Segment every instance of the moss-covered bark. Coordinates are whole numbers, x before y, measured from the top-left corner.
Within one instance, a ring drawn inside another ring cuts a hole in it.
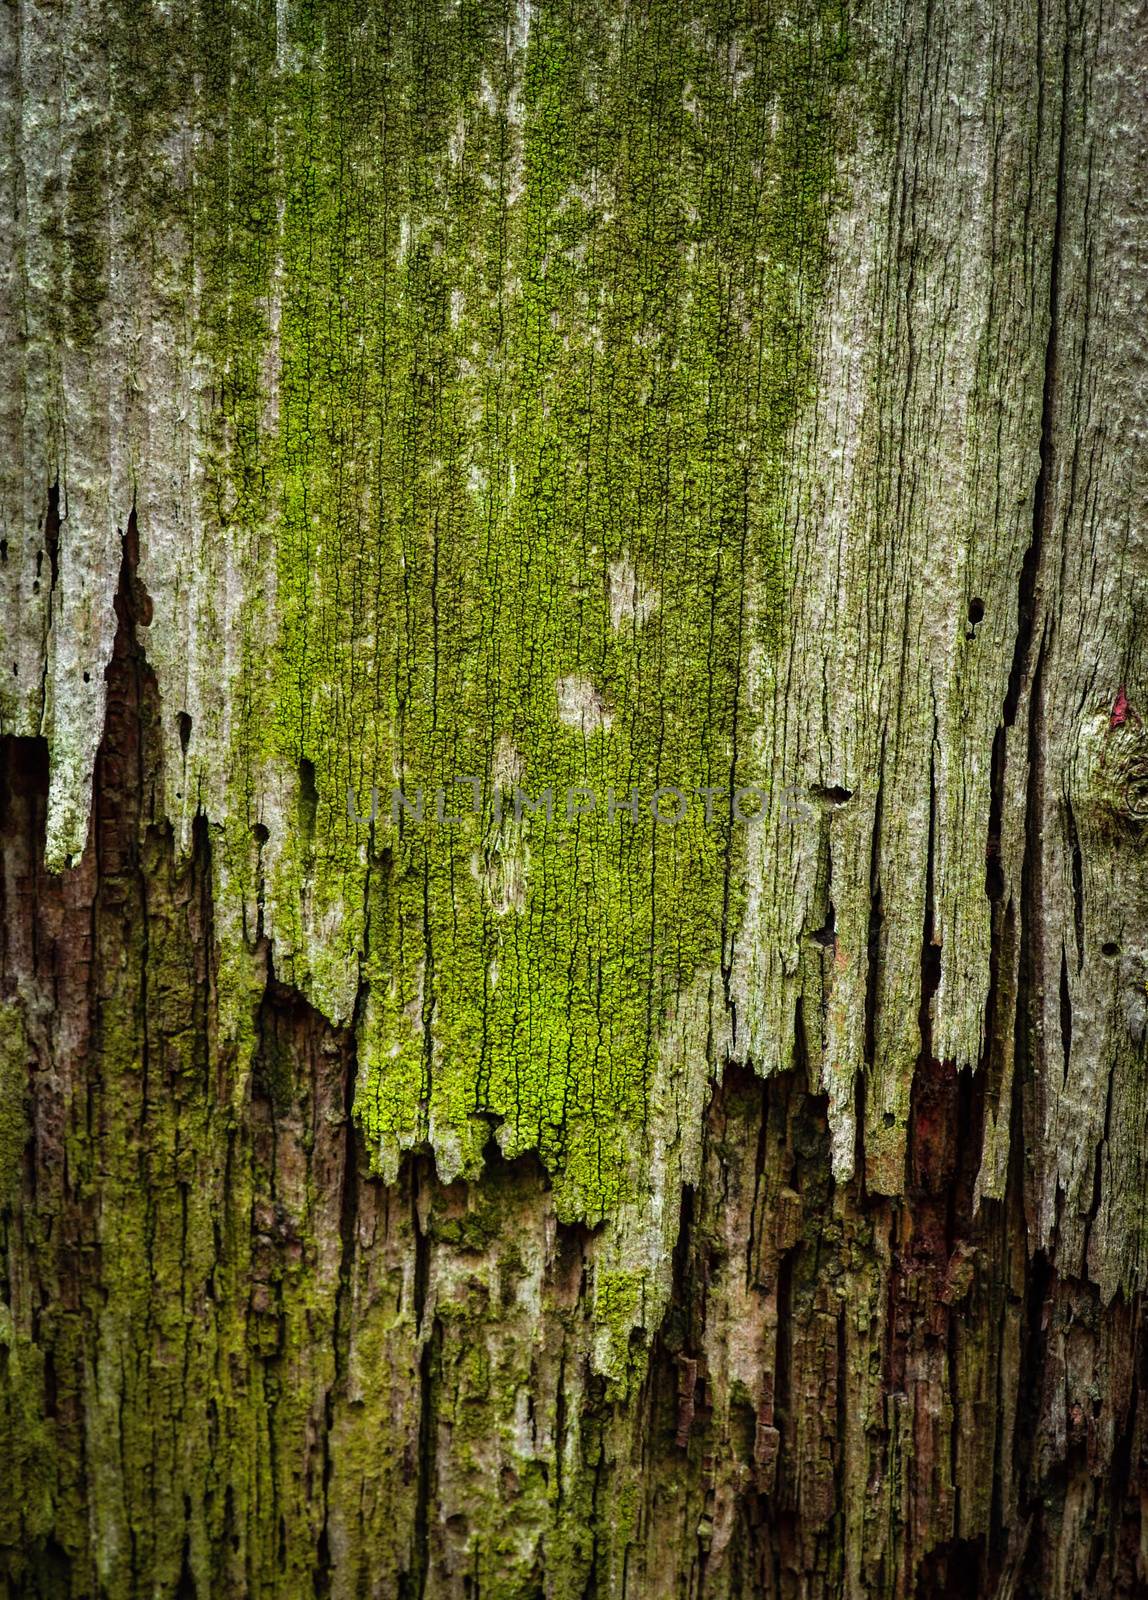
[[[19,0],[0,17],[4,271],[0,284],[0,1449],[0,1569],[12,1595],[833,1596],[1134,1594],[1148,1582],[1142,1512],[1143,1295],[1148,1279],[1148,962],[1145,389],[1140,343],[1148,156],[1140,5],[756,3],[597,0],[38,5]]]
[[[2,844],[8,1146],[19,1153],[5,1198],[0,1573],[11,1596],[151,1595],[632,1596],[1135,1594],[1140,1586],[1145,1354],[1138,1303],[1112,1302],[1028,1248],[1019,1095],[1014,1162],[1003,1201],[974,1202],[984,1123],[984,1082],[931,1061],[915,1077],[906,1193],[891,1201],[833,1181],[825,1098],[809,1091],[806,1062],[766,1082],[731,1067],[704,1116],[697,1183],[681,1196],[668,1306],[647,1347],[630,1336],[643,1317],[625,1280],[592,1290],[609,1248],[605,1234],[556,1220],[553,1189],[533,1156],[506,1162],[491,1139],[479,1178],[442,1184],[425,1156],[405,1161],[393,1184],[374,1176],[353,1109],[353,1041],[270,975],[265,941],[252,957],[266,975],[249,1078],[219,1027],[207,830],[183,863],[145,805],[156,758],[155,690],[122,604],[88,850],[80,867],[54,878],[43,867],[47,764],[39,742],[5,740]],[[612,1307],[623,1356],[607,1379],[594,1352]]]

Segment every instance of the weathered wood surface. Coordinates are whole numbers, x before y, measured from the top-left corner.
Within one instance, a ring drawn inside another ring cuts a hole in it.
[[[19,1],[4,11],[0,393],[0,1441],[0,1574],[13,1595],[731,1596],[1134,1595],[1146,1590],[1143,1290],[1148,1272],[1148,740],[1145,285],[1148,280],[1148,16],[1143,5],[693,5],[52,7]],[[675,828],[603,803],[663,786],[710,791]],[[481,775],[481,815],[435,826],[434,790]],[[496,786],[557,793],[556,824],[494,811]],[[392,786],[427,797],[423,822],[387,810]],[[768,792],[761,820],[733,820],[736,788]],[[570,786],[600,800],[566,820]]]

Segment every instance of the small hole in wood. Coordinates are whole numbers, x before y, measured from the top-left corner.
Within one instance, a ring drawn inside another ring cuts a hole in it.
[[[824,786],[820,785],[812,785],[810,791],[811,797],[833,805],[842,805],[852,798],[853,791],[841,785]]]
[[[192,717],[185,711],[180,711],[177,716],[178,733],[182,752],[186,756],[192,730]]]
[[[985,603],[980,597],[974,597],[969,601],[968,612],[968,622],[975,628],[983,620],[985,613]]]
[[[253,836],[258,845],[261,847],[269,841],[269,831],[264,824],[258,822],[254,824],[252,831]]]
[[[1114,941],[1107,941],[1101,945],[1101,951],[1103,955],[1110,958],[1120,955],[1120,944]]]

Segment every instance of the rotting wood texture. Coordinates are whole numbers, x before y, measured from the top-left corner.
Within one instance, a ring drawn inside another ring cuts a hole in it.
[[[1144,4],[765,5],[699,0],[52,6],[18,0],[3,11],[0,441],[0,1580],[11,1597],[370,1596],[422,1600],[1136,1596],[1148,1592],[1144,1297],[1148,1273],[1148,354],[1148,12]]]

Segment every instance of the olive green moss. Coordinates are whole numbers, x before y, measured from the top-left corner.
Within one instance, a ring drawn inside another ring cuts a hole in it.
[[[506,1154],[537,1147],[555,1181],[562,1216],[602,1217],[631,1190],[661,1026],[697,971],[718,966],[738,912],[730,868],[745,831],[729,822],[730,785],[751,782],[747,658],[771,639],[784,604],[779,498],[785,437],[809,389],[809,325],[823,267],[847,44],[837,8],[805,4],[786,16],[656,0],[639,8],[596,4],[291,8],[277,39],[270,10],[227,13],[228,87],[218,64],[204,87],[213,139],[203,155],[208,346],[220,377],[214,492],[222,536],[255,576],[240,713],[233,723],[227,871],[253,901],[259,872],[284,974],[329,1007],[360,985],[360,1113],[386,1172],[403,1149],[430,1140],[446,1173],[476,1171],[493,1123]],[[647,805],[659,785],[716,790],[710,822],[696,794],[682,825],[656,827]],[[555,820],[494,814],[497,781],[555,795]],[[586,731],[560,719],[558,684],[575,680],[600,715]],[[649,605],[611,618],[611,583],[626,563]],[[468,809],[470,776],[484,781],[482,815],[434,826],[436,790],[446,816]],[[389,815],[392,788],[423,798],[424,820]],[[567,818],[564,797],[578,785],[596,791],[599,810]],[[642,797],[640,818],[605,815],[607,791]],[[273,830],[261,856],[249,836],[257,820]]]
[[[15,1004],[0,1005],[0,1207],[8,1205],[19,1192],[24,1149],[29,1135],[26,1098],[29,1050],[20,1009]]]
[[[9,1303],[0,1302],[0,1447],[10,1491],[0,1499],[0,1547],[18,1547],[22,1541],[44,1538],[52,1528],[56,1465],[55,1439],[43,1415],[45,1368],[43,1349],[20,1327]],[[8,1001],[0,1003],[0,1244],[8,1245],[9,1216],[20,1193],[25,1146],[30,1132],[26,1107],[26,1091],[30,1053],[19,1005]]]

